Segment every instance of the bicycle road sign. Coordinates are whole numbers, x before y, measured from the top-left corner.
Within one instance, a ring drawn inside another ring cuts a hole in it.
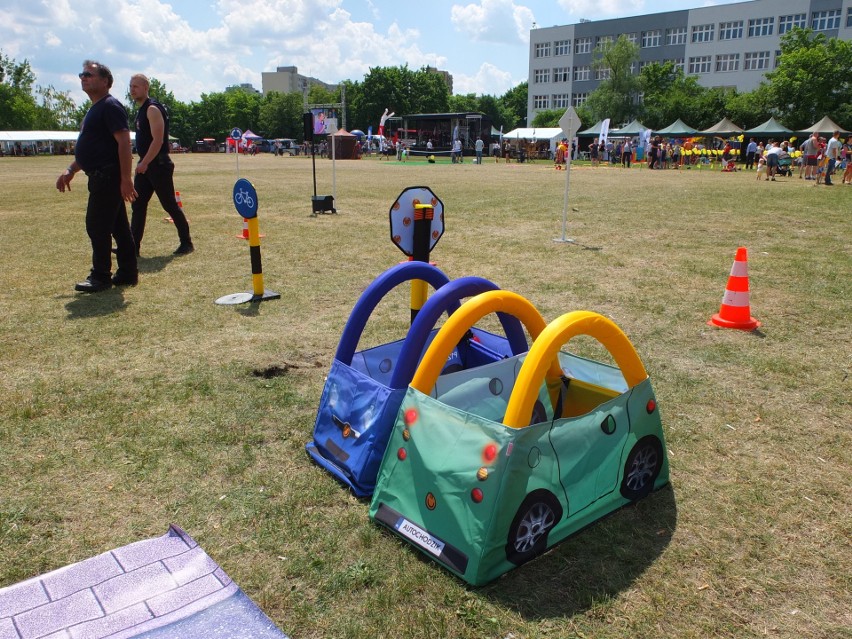
[[[257,216],[258,208],[258,199],[255,187],[247,179],[241,178],[235,182],[233,189],[233,202],[238,213],[245,219],[251,219]]]

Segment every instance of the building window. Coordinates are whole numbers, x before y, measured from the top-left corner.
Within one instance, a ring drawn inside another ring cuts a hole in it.
[[[709,73],[711,69],[711,62],[712,64],[711,56],[706,56],[689,57],[689,74],[694,74]]]
[[[570,94],[554,94],[552,97],[552,104],[551,108],[555,109],[558,108],[567,108],[570,104]]]
[[[595,80],[600,81],[609,80],[611,71],[609,68],[600,68],[595,70]]]
[[[624,35],[628,42],[632,44],[637,44],[637,33],[633,32],[634,33],[630,33],[624,34]]]
[[[697,25],[692,27],[692,42],[694,43],[709,42],[714,40],[714,25],[710,24],[705,25]]]
[[[781,58],[782,53],[781,50],[776,50],[775,53],[775,60],[774,67],[776,68],[779,66]]]
[[[553,81],[558,83],[559,82],[569,82],[569,69],[570,68],[566,67],[553,68]]]
[[[806,14],[796,14],[792,15],[779,16],[779,35],[786,33],[795,27],[805,28],[806,24]]]
[[[734,54],[718,54],[716,57],[716,65],[715,72],[730,72],[739,70],[739,53]]]
[[[838,29],[840,26],[841,9],[835,9],[833,10],[817,11],[812,13],[812,27],[814,31],[821,31],[833,29]]]
[[[719,41],[726,40],[741,39],[743,35],[743,21],[724,22],[719,24]]]
[[[586,81],[591,79],[591,70],[590,66],[584,65],[586,66],[578,66],[574,67],[573,74],[573,81]]]
[[[671,62],[675,70],[679,70],[681,72],[685,72],[684,58],[678,58],[674,59],[667,59],[662,62]]]
[[[611,35],[606,35],[604,36],[598,36],[597,38],[596,47],[602,48],[611,45],[614,41],[614,37]]]
[[[549,102],[547,95],[533,95],[533,109],[547,109]]]
[[[769,36],[773,35],[774,27],[774,18],[770,17],[766,18],[749,19],[748,36],[752,37]]]
[[[563,56],[570,55],[571,49],[571,40],[563,40],[554,42],[554,56]]]
[[[572,96],[572,106],[577,107],[583,105],[587,100],[589,94],[584,92],[585,93],[574,93]]]
[[[666,45],[682,45],[686,44],[687,38],[687,27],[677,27],[673,28],[667,29],[666,34]]]
[[[550,69],[535,69],[534,72],[534,83],[545,83],[550,82]]]
[[[537,43],[535,46],[535,58],[550,57],[551,45],[548,41],[547,43]]]
[[[642,32],[642,41],[641,48],[659,47],[661,44],[662,34],[661,30],[654,30]]]
[[[583,38],[577,38],[575,41],[575,54],[580,54],[591,53],[592,47],[592,37],[585,37]]]
[[[744,54],[744,70],[765,70],[769,68],[770,51],[763,51],[761,52],[749,52]]]
[[[847,9],[846,27],[852,27],[852,7],[851,7]]]

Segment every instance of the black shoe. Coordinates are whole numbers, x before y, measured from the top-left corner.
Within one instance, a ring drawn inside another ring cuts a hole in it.
[[[75,284],[75,290],[81,292],[94,293],[106,290],[112,288],[112,282],[108,281],[103,281],[95,279],[90,276],[85,281]]]
[[[138,273],[134,273],[133,275],[126,275],[118,270],[112,279],[112,284],[116,286],[134,286],[138,284]]]
[[[182,242],[179,246],[173,253],[175,255],[182,255],[192,253],[194,250],[194,245],[190,242]]]

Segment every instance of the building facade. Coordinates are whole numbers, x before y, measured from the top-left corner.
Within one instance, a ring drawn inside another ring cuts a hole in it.
[[[735,88],[743,92],[754,90],[779,61],[781,36],[795,26],[808,27],[831,38],[852,39],[852,0],[754,0],[738,3],[599,21],[582,21],[576,24],[532,29],[530,33],[527,122],[532,122],[537,112],[546,109],[562,109],[583,104],[590,94],[606,77],[606,70],[595,71],[592,67],[594,49],[623,35],[639,46],[639,60],[633,71],[637,75],[646,64],[670,61],[690,76],[696,76],[701,86]]]
[[[332,91],[336,90],[338,85],[325,83],[317,79],[299,74],[296,66],[277,67],[276,72],[262,72],[262,86],[263,96],[273,91],[283,93],[291,93],[295,92],[306,96],[310,85],[319,85],[328,91]]]

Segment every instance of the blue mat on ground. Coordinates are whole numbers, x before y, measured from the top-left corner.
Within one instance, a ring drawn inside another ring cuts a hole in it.
[[[77,639],[109,638],[114,639],[144,638],[149,639],[283,639],[287,638],[187,533],[173,524],[163,537],[136,542],[8,587],[0,589],[0,639],[34,639],[42,637]]]

